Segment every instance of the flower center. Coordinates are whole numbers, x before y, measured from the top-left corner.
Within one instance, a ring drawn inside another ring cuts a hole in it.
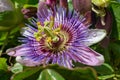
[[[55,41],[50,40],[52,39],[48,39],[46,38],[45,42],[45,46],[51,50],[51,51],[56,52],[64,50],[67,48],[67,44],[66,43],[68,42],[69,38],[68,33],[67,33],[64,31],[60,31],[58,35],[57,35],[59,39],[59,40],[55,42]],[[46,41],[49,40],[51,41]]]
[[[38,27],[38,31],[34,33],[34,36],[38,42],[42,40],[43,40],[43,43],[42,44],[44,45],[44,49],[46,49],[55,53],[56,52],[58,52],[66,49],[68,47],[66,45],[68,44],[66,44],[69,40],[69,34],[65,31],[61,29],[62,25],[59,25],[57,28],[53,29],[54,24],[54,20],[50,20],[52,21],[46,21],[44,22],[44,26],[42,26],[40,22],[37,23]]]

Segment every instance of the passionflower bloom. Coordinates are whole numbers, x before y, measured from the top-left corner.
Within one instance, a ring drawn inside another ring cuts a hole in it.
[[[106,31],[101,29],[91,29],[87,28],[90,26],[85,26],[83,23],[85,19],[78,14],[77,12],[73,11],[66,12],[66,9],[59,7],[55,8],[54,13],[55,11],[54,16],[52,10],[47,8],[43,6],[43,8],[39,8],[37,13],[38,19],[33,19],[31,22],[32,25],[27,24],[27,27],[23,28],[21,33],[25,37],[21,38],[20,37],[20,41],[24,43],[23,44],[14,48],[10,49],[7,51],[8,55],[16,57],[16,61],[26,66],[34,66],[52,64],[56,64],[69,68],[71,68],[75,65],[71,62],[80,62],[80,63],[92,66],[96,66],[101,65],[104,61],[104,57],[100,54],[88,47],[89,46],[98,42],[104,38],[106,34]],[[69,13],[68,14],[68,15],[65,14]]]

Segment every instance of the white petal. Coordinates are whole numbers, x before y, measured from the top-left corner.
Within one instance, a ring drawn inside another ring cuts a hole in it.
[[[8,55],[16,57],[14,56],[23,56],[27,55],[28,52],[30,52],[31,48],[27,47],[24,46],[26,45],[19,45],[21,46],[16,46],[18,47],[8,49],[6,52]]]
[[[89,46],[90,46],[102,40],[102,38],[103,40],[106,35],[106,30],[102,29],[91,29],[88,31],[88,35],[87,38],[84,43],[84,45]]]
[[[76,61],[81,63],[84,64],[92,66],[98,66],[103,64],[104,63],[104,59],[103,55],[100,54],[88,47],[84,47],[86,46],[82,47],[75,47],[77,48],[74,47],[70,49],[70,55],[72,55],[72,57],[70,56],[72,58],[76,63]]]
[[[30,28],[28,27],[24,27],[23,29],[22,27],[21,34],[26,37],[31,36],[29,37],[34,37],[33,33],[35,32]]]
[[[32,66],[30,67],[35,66],[42,64],[40,63],[42,62],[37,61],[33,61],[33,60],[26,57],[17,56],[16,59],[16,61],[26,66]]]

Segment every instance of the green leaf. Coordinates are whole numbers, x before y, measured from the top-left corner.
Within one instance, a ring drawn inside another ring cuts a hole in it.
[[[26,4],[30,4],[33,5],[38,3],[40,1],[38,0],[13,0],[22,5]]]
[[[24,71],[14,75],[13,76],[12,80],[22,80],[34,74],[40,70],[42,68],[40,67],[30,67],[32,68],[28,68],[24,70]]]
[[[36,80],[65,80],[60,74],[55,71],[51,69],[46,69],[42,71],[38,79]]]
[[[16,21],[14,20],[15,16],[14,11],[3,11],[5,12],[0,12],[0,26],[7,26],[8,27],[14,24]]]
[[[23,71],[23,66],[19,63],[18,63],[14,64],[14,65],[11,69],[12,72],[16,74],[17,73],[19,73]]]
[[[112,74],[110,75],[99,76],[98,78],[100,80],[104,80],[115,77],[115,74]]]
[[[70,69],[58,66],[59,65],[52,65],[45,67],[48,69],[52,69],[59,73],[59,74],[65,78],[65,80],[96,80],[97,79],[95,71],[91,68],[90,67],[80,68],[76,68]],[[86,76],[87,76],[87,77],[86,78]]]
[[[120,41],[118,41],[110,43],[110,46],[109,47],[111,51],[113,53],[112,57],[113,55],[112,59],[114,60],[114,66],[118,66],[120,63]]]
[[[21,8],[18,8],[13,11],[5,11],[0,13],[0,31],[7,31],[11,29],[12,29],[18,25],[23,23],[23,18],[24,20],[23,14],[21,12]]]
[[[116,0],[119,2],[120,2],[120,0]]]
[[[114,70],[113,69],[109,64],[105,63],[103,65],[94,67],[96,69],[97,73],[98,73],[102,75],[108,75],[113,74]]]
[[[8,68],[6,61],[8,61],[4,58],[0,58],[0,72],[2,70],[7,71],[7,66]]]
[[[48,74],[48,73],[49,72],[45,70],[48,69],[46,70],[50,69],[51,70],[52,69],[53,70],[59,74],[54,74],[54,72],[52,71],[53,72],[52,75],[55,75],[53,76],[61,74],[60,75],[66,80],[96,80],[97,79],[95,71],[91,68],[90,67],[82,68],[76,68],[70,69],[58,66],[59,65],[48,65],[50,66],[42,67],[43,66],[39,67],[35,67],[27,68],[22,72],[14,75],[12,79],[13,80],[36,80],[38,77],[38,80],[41,79],[39,75],[41,72],[41,75]],[[44,73],[42,72],[43,70],[44,72]],[[46,71],[47,73],[45,73]]]
[[[3,45],[5,40],[7,36],[7,32],[0,32],[0,45]]]
[[[10,71],[6,71],[0,70],[0,80],[10,80],[10,78],[12,74]]]
[[[112,7],[113,12],[115,19],[114,17],[115,21],[113,23],[113,27],[111,37],[115,38],[120,40],[120,3],[116,2],[112,2],[111,5],[111,9]]]

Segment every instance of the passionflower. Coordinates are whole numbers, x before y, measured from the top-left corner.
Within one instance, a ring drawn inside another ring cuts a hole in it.
[[[85,26],[83,23],[85,19],[81,16],[75,11],[70,11],[66,12],[66,9],[61,7],[56,7],[54,11],[55,13],[50,9],[49,9],[46,7],[42,8],[38,8],[38,12],[37,13],[38,19],[33,19],[31,22],[32,25],[27,24],[27,27],[23,28],[21,33],[25,37],[21,38],[20,39],[20,40],[23,44],[14,48],[7,50],[7,53],[8,55],[16,57],[16,61],[26,66],[34,66],[52,64],[57,64],[64,67],[71,68],[74,66],[73,62],[80,62],[80,63],[92,66],[96,66],[101,65],[104,61],[104,57],[100,54],[88,47],[89,46],[98,42],[103,39],[106,35],[106,31],[102,29],[89,29],[89,26]],[[53,15],[54,13],[54,17]]]

